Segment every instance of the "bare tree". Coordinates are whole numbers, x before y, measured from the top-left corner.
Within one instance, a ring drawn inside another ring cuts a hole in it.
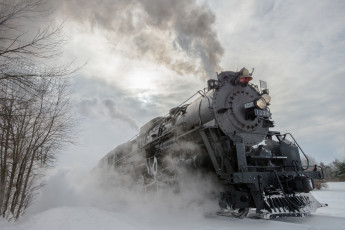
[[[43,8],[45,3],[43,0],[0,0],[0,215],[7,219],[18,219],[23,213],[35,196],[37,190],[41,185],[40,179],[42,174],[42,168],[53,165],[57,151],[61,148],[62,144],[70,142],[73,129],[74,120],[70,112],[70,105],[68,92],[69,76],[72,72],[69,65],[59,66],[53,66],[49,65],[60,52],[61,47],[64,43],[61,26],[55,27],[49,26],[39,30],[30,37],[22,24],[26,20],[44,16],[48,12]]]

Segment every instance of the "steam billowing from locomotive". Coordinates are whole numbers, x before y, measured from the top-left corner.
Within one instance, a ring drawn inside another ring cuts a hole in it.
[[[55,1],[62,3],[59,7],[63,14],[76,22],[89,25],[93,29],[99,29],[104,32],[106,32],[110,42],[116,47],[120,45],[123,50],[125,46],[129,46],[125,53],[130,58],[141,58],[145,60],[150,60],[182,75],[188,74],[201,76],[205,79],[216,70],[220,69],[219,64],[223,55],[224,50],[219,41],[214,26],[216,20],[216,16],[207,5],[195,0],[166,0],[162,1],[150,0],[96,0],[75,0],[71,1],[67,0]]]
[[[113,167],[120,172],[130,174],[146,188],[158,187],[162,185],[176,186],[174,179],[178,172],[177,168],[182,167],[213,175],[223,190],[219,196],[220,214],[230,214],[240,218],[246,216],[250,209],[256,209],[256,213],[264,218],[274,218],[284,216],[303,216],[308,215],[317,208],[323,206],[309,193],[314,187],[313,180],[323,178],[322,171],[316,166],[302,165],[300,150],[305,158],[306,156],[291,134],[284,134],[271,130],[274,126],[269,107],[271,100],[267,86],[264,81],[260,81],[260,87],[251,84],[252,74],[245,67],[238,72],[228,71],[217,74],[218,80],[208,80],[208,88],[195,93],[200,96],[190,103],[180,105],[171,109],[165,117],[156,117],[140,128],[139,134],[134,138],[126,143],[119,146],[105,156],[100,162],[99,167]]]

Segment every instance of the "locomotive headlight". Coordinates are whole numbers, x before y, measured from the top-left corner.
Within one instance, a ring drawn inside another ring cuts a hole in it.
[[[261,97],[261,98],[256,101],[255,104],[258,108],[263,109],[265,109],[267,106],[266,100],[265,99]]]
[[[266,108],[268,103],[270,102],[271,98],[268,94],[264,94],[260,96],[262,97],[256,101],[255,102],[256,107],[261,108],[259,109],[264,109]]]
[[[264,94],[260,96],[265,100],[267,104],[271,101],[271,97],[267,94]]]

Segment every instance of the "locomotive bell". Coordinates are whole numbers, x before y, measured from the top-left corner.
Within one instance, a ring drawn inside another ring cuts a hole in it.
[[[249,72],[246,68],[243,68],[241,73],[243,74],[240,74],[244,77],[250,77],[251,76]]]

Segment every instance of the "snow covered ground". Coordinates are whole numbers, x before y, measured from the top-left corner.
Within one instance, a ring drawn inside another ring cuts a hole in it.
[[[217,210],[217,202],[211,197],[205,198],[206,194],[212,194],[212,182],[206,179],[201,184],[186,180],[185,191],[177,195],[168,191],[163,191],[158,194],[142,196],[134,185],[122,186],[123,182],[115,176],[106,179],[84,170],[59,169],[55,171],[47,180],[40,196],[28,211],[26,215],[16,223],[9,223],[0,219],[0,230],[56,230],[75,229],[88,230],[95,229],[99,230],[108,229],[130,230],[147,229],[199,229],[203,230],[220,229],[253,229],[278,230],[292,229],[296,230],[303,229],[345,229],[345,182],[330,183],[327,189],[312,192],[321,203],[328,203],[329,207],[319,209],[314,215],[303,218],[286,218],[275,220],[251,219],[237,219],[215,216],[204,215]]]

